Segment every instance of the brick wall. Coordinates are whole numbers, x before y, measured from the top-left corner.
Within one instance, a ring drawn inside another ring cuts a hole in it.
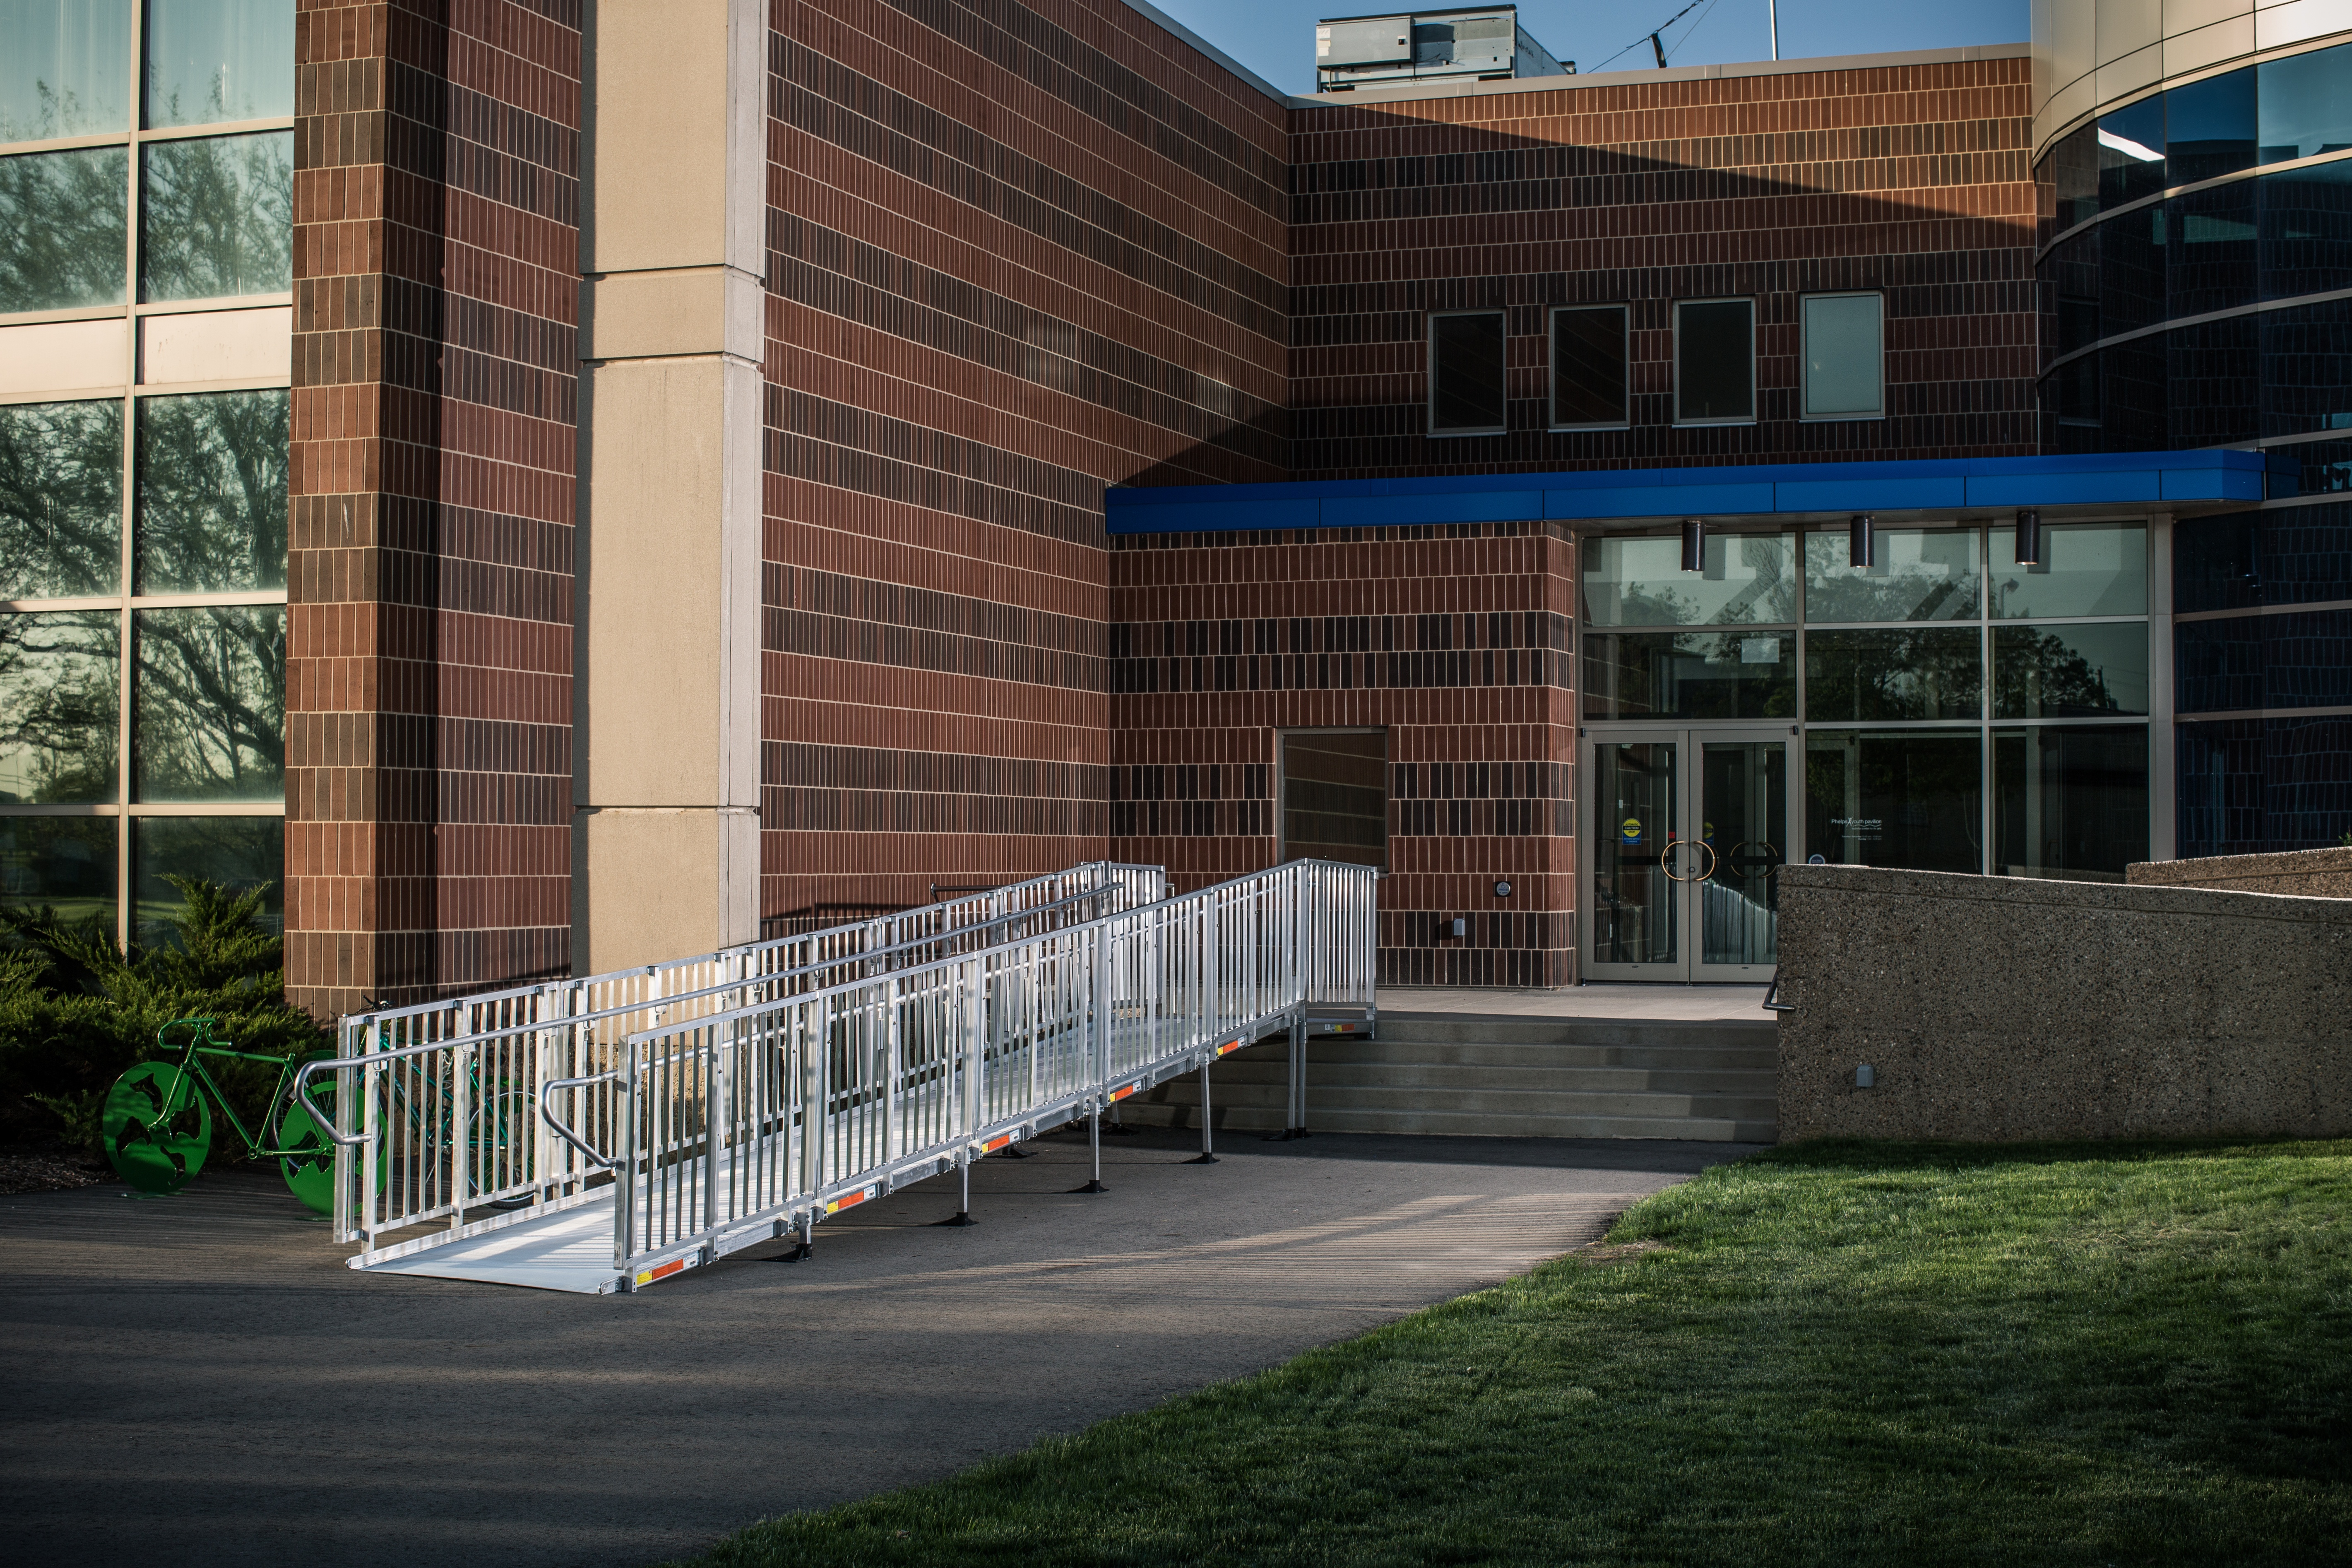
[[[402,1002],[564,971],[569,963],[567,882],[580,47],[578,0],[457,0],[448,4],[299,5],[288,768],[289,995],[323,1016],[374,997]]]
[[[1109,695],[1101,490],[1108,483],[1272,480],[1286,477],[1286,219],[1282,107],[1116,0],[780,0],[772,12],[761,913],[768,921],[927,900],[931,884],[993,884],[1103,855],[1108,832]]]
[[[2032,247],[2036,207],[2029,163],[2030,60],[2021,58],[1543,90],[1304,110],[1293,112],[1294,431],[1297,478],[2035,453]],[[1885,291],[1888,418],[1807,424],[1798,419],[1800,294],[1828,289]],[[1757,300],[1759,421],[1752,426],[1675,428],[1671,423],[1672,301],[1732,295]],[[1622,432],[1547,432],[1548,306],[1630,304],[1632,427]],[[1425,437],[1425,313],[1464,307],[1507,310],[1509,427],[1502,436]]]
[[[1259,868],[1280,858],[1279,733],[1284,729],[1369,726],[1387,731],[1389,862],[1381,888],[1381,975],[1389,984],[1559,985],[1573,982],[1573,542],[1545,524],[1492,523],[1420,528],[1120,537],[1113,552],[1111,847],[1117,858],[1167,865],[1181,889]],[[1440,937],[1439,921],[1467,917],[1465,938]]]

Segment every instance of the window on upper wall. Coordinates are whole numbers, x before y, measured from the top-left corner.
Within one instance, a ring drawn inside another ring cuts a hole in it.
[[[1496,310],[1437,313],[1429,318],[1429,433],[1433,435],[1499,434],[1506,427],[1505,315]]]
[[[2262,163],[2279,163],[2352,148],[2352,46],[2341,46],[2264,62],[2258,67],[2258,155]]]
[[[1551,424],[1555,429],[1624,428],[1628,424],[1628,311],[1622,305],[1563,308],[1553,310],[1551,345],[1552,395]]]
[[[1755,417],[1754,303],[1749,299],[1676,301],[1675,308],[1675,417],[1677,424],[1751,423]]]
[[[1877,292],[1807,296],[1801,302],[1803,342],[1802,416],[1809,419],[1857,419],[1884,417],[1883,298]]]

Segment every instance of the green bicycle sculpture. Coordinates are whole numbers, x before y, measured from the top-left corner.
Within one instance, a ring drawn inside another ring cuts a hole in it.
[[[332,1124],[332,1084],[313,1085],[309,1097],[296,1095],[292,1085],[302,1067],[332,1052],[283,1057],[236,1050],[233,1042],[212,1038],[213,1017],[174,1019],[157,1033],[158,1047],[179,1054],[138,1063],[115,1080],[103,1107],[101,1128],[106,1155],[116,1173],[133,1187],[152,1194],[174,1194],[201,1172],[211,1149],[215,1105],[251,1159],[277,1159],[289,1187],[304,1205],[322,1215],[333,1209],[336,1147],[318,1131],[321,1122]],[[232,1100],[206,1066],[207,1058],[275,1065],[279,1071],[260,1125],[267,1141],[247,1128]],[[184,1029],[187,1037],[174,1045],[172,1036]]]

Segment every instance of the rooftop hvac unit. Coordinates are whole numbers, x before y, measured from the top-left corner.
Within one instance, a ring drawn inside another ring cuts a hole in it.
[[[1317,26],[1318,88],[1324,92],[1349,90],[1358,86],[1454,79],[1497,79],[1574,74],[1574,62],[1559,62],[1517,25],[1516,6],[1327,19]]]

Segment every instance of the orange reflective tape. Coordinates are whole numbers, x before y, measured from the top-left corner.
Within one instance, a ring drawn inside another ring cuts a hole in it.
[[[652,1269],[639,1272],[635,1277],[635,1282],[639,1285],[649,1284],[683,1269],[686,1266],[685,1260],[681,1258],[658,1266]]]
[[[1013,1140],[1009,1133],[998,1137],[982,1144],[982,1153],[991,1152],[1006,1146]]]
[[[1221,1056],[1241,1048],[1244,1043],[1241,1040],[1236,1039],[1220,1046],[1217,1050],[1217,1054]]]
[[[1131,1083],[1111,1092],[1108,1099],[1114,1102],[1122,1100],[1137,1092],[1139,1085]]]

